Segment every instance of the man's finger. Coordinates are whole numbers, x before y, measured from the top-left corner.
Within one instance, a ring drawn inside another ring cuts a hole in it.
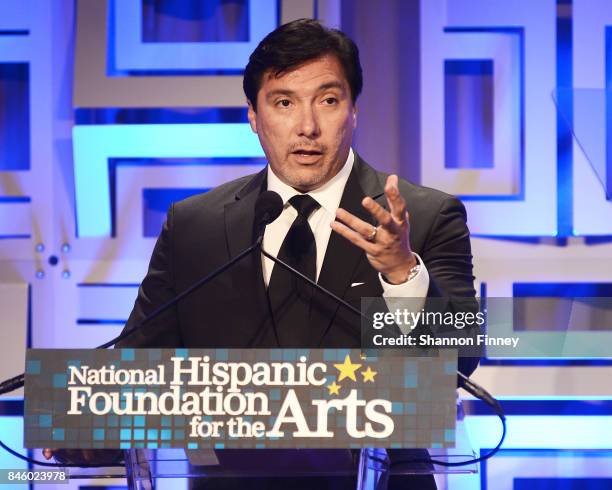
[[[342,208],[338,208],[336,215],[337,219],[359,234],[363,237],[366,238],[371,235],[374,227],[373,225],[360,219]]]
[[[405,221],[406,217],[406,204],[404,199],[399,192],[397,175],[390,175],[387,180],[385,188],[385,193],[391,214],[397,223],[401,223]]]
[[[366,210],[368,210],[381,226],[386,227],[393,224],[393,220],[389,212],[386,210],[371,198],[367,197],[363,199],[362,204]]]
[[[375,245],[367,240],[359,233],[350,228],[343,223],[337,221],[333,221],[330,226],[331,226],[332,230],[336,232],[367,253],[372,254],[375,250]]]

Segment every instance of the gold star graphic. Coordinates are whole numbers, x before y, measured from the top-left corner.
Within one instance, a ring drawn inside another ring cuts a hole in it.
[[[336,381],[333,381],[333,383],[327,386],[330,395],[335,394],[335,395],[339,395],[339,391],[341,387],[341,386],[336,383]]]
[[[361,364],[353,364],[351,360],[349,355],[347,354],[343,363],[341,364],[333,364],[340,372],[339,376],[338,381],[342,381],[345,378],[349,378],[354,381],[357,381],[355,374],[357,370],[361,367]]]
[[[363,381],[366,382],[370,381],[373,382],[375,381],[374,377],[378,374],[377,372],[372,370],[370,365],[367,369],[367,370],[361,372],[361,373],[363,377]]]

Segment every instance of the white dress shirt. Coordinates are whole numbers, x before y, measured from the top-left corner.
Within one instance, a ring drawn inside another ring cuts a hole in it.
[[[307,194],[313,197],[321,206],[311,214],[308,221],[314,235],[316,246],[316,277],[318,281],[326,251],[332,231],[330,225],[335,219],[335,213],[339,206],[342,195],[352,169],[354,160],[354,154],[351,148],[347,160],[339,172],[329,182]],[[288,202],[290,198],[301,193],[280,180],[268,165],[267,176],[267,189],[278,193],[282,198],[284,205],[283,211],[277,219],[266,227],[263,242],[264,249],[272,255],[277,256],[285,237],[297,215],[295,208]],[[379,280],[383,289],[383,297],[401,297],[422,298],[426,297],[429,285],[429,276],[427,270],[420,257],[415,255],[421,267],[417,275],[410,280],[398,285],[387,283],[379,273]],[[263,275],[266,285],[268,285],[275,265],[273,261],[262,256]]]

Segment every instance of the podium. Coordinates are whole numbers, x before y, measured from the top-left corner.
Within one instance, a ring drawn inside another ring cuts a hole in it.
[[[313,485],[322,478],[338,477],[361,490],[384,490],[390,477],[444,473],[475,473],[476,465],[448,467],[444,463],[469,461],[475,456],[464,421],[462,406],[457,403],[456,383],[457,353],[447,349],[416,356],[366,355],[358,349],[127,349],[111,350],[29,350],[26,373],[25,428],[25,448],[58,447],[63,440],[67,449],[87,448],[111,450],[110,459],[99,453],[99,462],[116,466],[71,470],[68,477],[75,481],[126,478],[129,489],[153,489],[158,481],[160,487],[172,487],[172,479],[233,479],[242,479],[313,478]],[[89,462],[95,463],[96,454],[88,454]]]
[[[350,476],[356,477],[356,490],[384,490],[386,483],[390,475],[473,474],[478,472],[477,464],[453,467],[421,462],[408,462],[396,465],[396,461],[390,460],[386,450],[378,448],[364,448],[351,451],[351,457],[335,460],[332,468],[329,464],[318,468],[305,463],[301,468],[295,465],[284,467],[271,464],[265,467],[254,465],[247,467],[226,466],[222,464],[204,465],[195,465],[190,463],[190,459],[183,449],[134,449],[124,450],[125,467],[121,468],[92,468],[74,469],[70,471],[70,480],[90,480],[116,478],[126,478],[129,490],[155,490],[156,481],[162,479],[174,479],[217,478],[298,477],[302,478],[313,477]],[[426,449],[431,459],[447,462],[456,462],[469,460],[476,457],[465,423],[461,403],[457,405],[456,446],[451,449]],[[419,459],[426,455],[425,450],[406,449],[392,451],[406,454],[410,458],[417,454]],[[299,450],[292,451],[318,451],[313,449]],[[330,450],[318,450],[324,452]]]

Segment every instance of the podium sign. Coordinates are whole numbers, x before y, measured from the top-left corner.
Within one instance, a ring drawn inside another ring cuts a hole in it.
[[[457,359],[455,351],[445,350],[423,357],[406,357],[397,352],[379,352],[364,358],[357,349],[182,349],[54,350],[48,349],[30,349],[27,354],[25,388],[25,447],[98,448],[295,448],[350,448],[373,447],[402,448],[453,448],[456,416],[455,394]]]

